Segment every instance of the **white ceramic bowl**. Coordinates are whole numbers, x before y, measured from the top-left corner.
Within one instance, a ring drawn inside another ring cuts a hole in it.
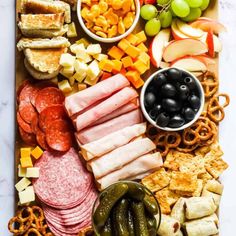
[[[150,83],[154,78],[157,74],[167,71],[167,70],[171,68],[167,68],[159,70],[151,75],[145,82],[143,86],[141,91],[140,98],[141,109],[145,117],[148,121],[150,123],[157,128],[162,130],[169,131],[179,131],[185,129],[193,124],[200,116],[204,108],[205,99],[204,95],[204,91],[202,86],[198,79],[191,73],[185,70],[180,68],[176,68],[186,73],[195,80],[197,87],[199,91],[200,99],[201,104],[199,109],[195,116],[195,118],[189,122],[178,128],[162,127],[158,126],[154,120],[152,120],[146,110],[144,103],[144,96],[147,88]]]
[[[139,0],[134,0],[136,8],[136,12],[134,21],[131,27],[123,34],[115,37],[109,38],[103,38],[97,35],[92,32],[87,28],[81,15],[81,0],[78,0],[77,7],[77,14],[79,22],[84,31],[92,38],[98,41],[105,43],[111,43],[119,41],[127,36],[133,31],[137,24],[139,19],[140,13],[140,4]]]

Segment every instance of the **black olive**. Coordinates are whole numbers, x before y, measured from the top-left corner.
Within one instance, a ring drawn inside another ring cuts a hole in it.
[[[185,124],[185,120],[184,119],[180,114],[178,114],[174,115],[174,116],[170,118],[168,125],[168,127],[173,128],[178,128],[184,125]]]
[[[156,75],[153,80],[155,84],[156,87],[160,87],[167,82],[167,78],[166,77],[163,73],[160,73]]]
[[[184,109],[183,107],[183,115],[186,120],[189,121],[193,120],[195,116],[195,113],[193,109],[189,107],[185,107]]]
[[[158,114],[158,110],[154,108],[150,110],[148,114],[149,114],[150,118],[153,120],[155,120]]]
[[[195,89],[196,85],[196,84],[193,78],[191,77],[185,77],[184,80],[185,84],[187,85],[190,90],[191,90]]]
[[[188,86],[187,86],[183,84],[179,86],[178,89],[178,95],[181,100],[186,100],[188,98],[190,90],[189,92],[189,90]]]
[[[164,84],[161,88],[161,93],[163,97],[174,97],[176,95],[177,91],[174,85],[170,84],[171,83],[168,83]]]
[[[168,125],[170,118],[168,114],[164,112],[162,113],[161,113],[157,116],[156,123],[158,126],[162,127],[166,127]]]
[[[162,102],[162,107],[163,107],[165,111],[170,112],[176,112],[180,110],[181,108],[181,103],[175,100],[170,98],[165,98],[167,99],[163,99]]]
[[[195,95],[192,95],[188,97],[188,100],[190,104],[193,109],[197,109],[197,111],[200,107],[201,103],[199,97]]]
[[[155,94],[151,92],[147,92],[145,95],[144,101],[145,107],[151,107],[155,104],[156,100],[156,98]]]
[[[169,68],[171,69],[167,70],[167,74],[169,78],[170,79],[174,81],[172,82],[177,81],[181,80],[182,76],[182,71],[178,70],[180,69],[173,68]]]

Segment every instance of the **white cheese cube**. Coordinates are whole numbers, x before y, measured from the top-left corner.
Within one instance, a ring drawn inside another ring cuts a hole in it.
[[[73,21],[72,23],[68,25],[67,37],[77,37],[77,33],[75,24]]]
[[[95,78],[91,79],[88,75],[84,81],[84,83],[85,83],[89,85],[91,85],[91,86],[96,84],[99,78],[100,77],[97,77],[94,79]]]
[[[85,52],[80,52],[78,53],[77,51],[76,56],[76,58],[85,63],[87,63],[91,61],[92,61],[92,57],[88,54]]]
[[[81,73],[77,73],[77,72],[71,77],[73,78],[80,83],[84,80],[87,75],[87,72]]]
[[[87,50],[86,50],[89,55],[93,55],[100,54],[102,50],[100,44],[90,44],[89,46],[88,44]]]
[[[63,80],[58,83],[58,87],[63,93],[67,93],[72,91],[72,89],[68,81],[69,80]]]
[[[27,188],[31,183],[31,181],[25,177],[23,177],[16,185],[15,183],[15,188],[16,188],[18,192],[20,192]]]
[[[86,51],[85,47],[83,43],[79,44],[74,44],[70,46],[71,53],[72,51],[74,54],[82,52],[83,54],[83,52],[86,53]]]
[[[26,175],[26,168],[21,167],[21,165],[18,165],[18,177],[25,177]]]
[[[82,73],[83,74],[85,72],[87,72],[88,68],[87,64],[83,62],[79,61],[81,60],[76,60],[74,64],[75,71],[78,73]]]
[[[27,203],[34,201],[35,201],[35,195],[34,191],[33,186],[31,186],[27,187],[24,191],[20,192],[19,193],[19,197],[20,203],[21,205]]]
[[[31,168],[27,168],[26,173],[26,177],[31,178],[38,178],[39,176],[39,172],[40,168],[38,167],[29,167]]]
[[[74,65],[68,67],[64,67],[63,69],[63,73],[65,74],[72,75],[73,74],[75,69],[74,70]]]
[[[108,55],[104,54],[97,54],[93,56],[94,58],[95,59],[99,61],[101,61],[105,59],[108,59]]]
[[[100,70],[98,62],[95,60],[93,62],[89,64],[87,72],[87,76],[92,80],[96,78],[100,73]]]
[[[72,55],[68,53],[64,53],[63,55],[62,53],[59,64],[63,66],[64,67],[69,67],[73,66],[75,60],[75,56],[72,56]]]

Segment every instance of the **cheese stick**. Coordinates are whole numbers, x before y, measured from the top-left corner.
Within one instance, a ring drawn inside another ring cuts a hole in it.
[[[91,168],[94,175],[96,179],[98,179],[116,170],[121,168],[125,165],[133,161],[139,157],[150,152],[156,148],[155,144],[149,139],[147,138],[142,138],[144,139],[139,139],[129,143],[112,151],[109,153],[99,158],[88,163],[88,166]]]
[[[97,180],[99,187],[101,190],[105,188],[111,184],[119,180],[126,179],[132,179],[136,178],[131,176],[136,176],[153,169],[154,168],[158,168],[163,165],[162,158],[160,154],[161,153],[152,153],[154,154],[150,154],[144,155],[129,163],[122,168],[111,173]]]
[[[102,156],[103,155],[113,150],[126,144],[136,137],[137,137],[145,133],[146,129],[146,123],[141,123],[128,127],[124,128],[120,130],[105,136],[102,138],[98,140],[81,146],[81,151],[83,156],[86,161],[88,161],[96,157]]]

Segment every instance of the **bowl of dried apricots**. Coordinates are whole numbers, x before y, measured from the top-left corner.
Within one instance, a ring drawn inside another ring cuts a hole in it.
[[[82,0],[78,1],[77,8],[77,13],[80,24],[83,29],[89,36],[98,41],[106,43],[110,43],[118,41],[130,34],[134,29],[138,23],[140,12],[140,5],[139,0]]]

